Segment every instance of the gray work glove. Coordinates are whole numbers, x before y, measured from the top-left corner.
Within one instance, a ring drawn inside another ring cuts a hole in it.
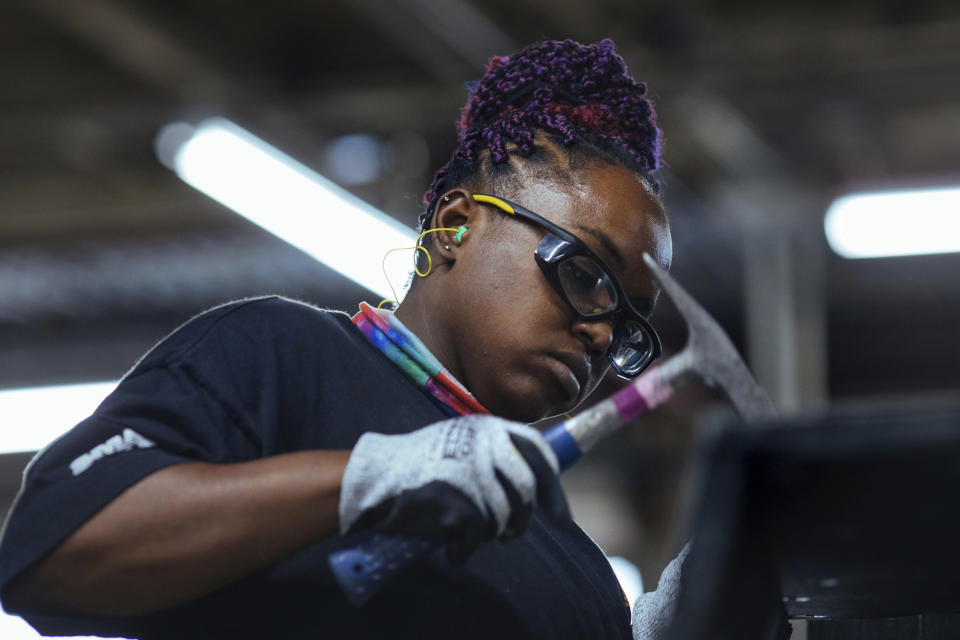
[[[656,591],[645,593],[638,597],[634,604],[631,621],[632,632],[634,640],[658,640],[662,638],[669,627],[673,617],[679,595],[682,564],[689,551],[689,542],[674,559],[666,566],[662,573]]]
[[[497,537],[506,540],[523,532],[536,502],[559,516],[569,516],[566,501],[557,478],[558,464],[555,454],[535,429],[488,415],[473,415],[446,420],[402,435],[364,434],[353,449],[343,477],[339,508],[341,534],[368,529],[447,542],[448,559],[462,563],[481,542]]]

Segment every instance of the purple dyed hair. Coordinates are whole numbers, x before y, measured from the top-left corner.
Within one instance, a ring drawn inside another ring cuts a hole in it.
[[[420,221],[422,228],[428,228],[436,201],[442,193],[476,175],[487,149],[494,169],[508,161],[511,151],[528,158],[533,154],[535,132],[540,129],[570,153],[581,153],[625,166],[642,174],[655,192],[659,192],[660,182],[656,175],[660,163],[661,135],[645,83],[634,81],[611,39],[586,45],[568,39],[535,44],[512,56],[491,57],[484,75],[472,87],[458,123],[458,144],[450,161],[438,170],[430,187],[424,194],[425,209]]]

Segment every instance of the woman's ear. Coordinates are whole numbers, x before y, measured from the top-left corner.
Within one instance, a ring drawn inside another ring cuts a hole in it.
[[[430,233],[431,239],[429,246],[434,263],[439,261],[453,263],[456,259],[457,250],[469,241],[471,225],[477,221],[479,205],[468,191],[458,188],[447,192],[439,196],[433,218],[432,229],[447,229]]]

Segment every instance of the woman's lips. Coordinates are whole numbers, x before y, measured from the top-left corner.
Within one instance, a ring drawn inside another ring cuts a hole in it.
[[[581,381],[571,365],[564,361],[561,356],[551,354],[549,361],[551,373],[565,393],[569,400],[574,400],[579,397],[582,386]]]

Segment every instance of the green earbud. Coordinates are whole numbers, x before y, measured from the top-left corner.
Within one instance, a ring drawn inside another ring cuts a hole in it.
[[[468,230],[467,226],[463,225],[460,225],[455,235],[455,240],[458,246],[462,243],[462,237]]]

